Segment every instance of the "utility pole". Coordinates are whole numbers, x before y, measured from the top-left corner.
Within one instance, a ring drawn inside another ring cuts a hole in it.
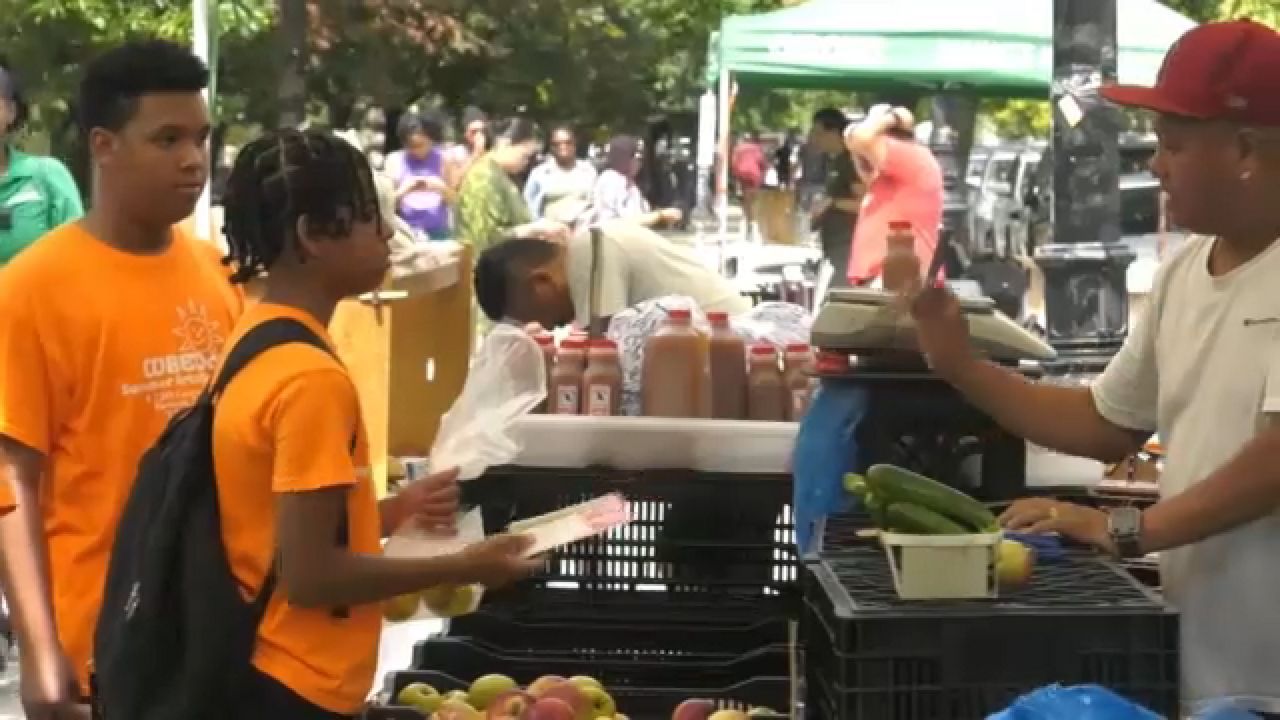
[[[278,101],[279,105],[278,128],[300,128],[306,121],[306,95],[305,75],[307,56],[308,8],[307,0],[278,0],[279,18],[277,40],[279,59]]]
[[[1052,146],[1046,161],[1052,163],[1052,242],[1036,249],[1035,256],[1045,275],[1045,310],[1048,339],[1068,364],[1082,370],[1101,369],[1123,342],[1128,330],[1127,268],[1134,255],[1121,241],[1118,138],[1122,116],[1099,96],[1099,87],[1116,79],[1118,50],[1115,0],[1053,0],[1053,73],[1051,86]]]

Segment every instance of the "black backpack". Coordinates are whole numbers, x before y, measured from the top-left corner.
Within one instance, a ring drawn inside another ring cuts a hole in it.
[[[290,343],[306,343],[330,352],[324,342],[304,324],[292,319],[272,319],[253,328],[234,346],[218,376],[191,407],[176,415],[141,461],[138,474],[118,526],[106,576],[103,602],[94,640],[93,696],[95,715],[106,720],[211,720],[233,717],[240,689],[249,676],[257,631],[277,581],[274,565],[256,599],[245,601],[232,571],[223,542],[212,452],[213,425],[216,401],[236,374],[267,349]]]

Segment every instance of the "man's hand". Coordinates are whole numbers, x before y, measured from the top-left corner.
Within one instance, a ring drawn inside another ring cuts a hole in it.
[[[421,189],[431,192],[441,193],[448,189],[447,183],[442,178],[435,176],[422,177],[419,185]]]
[[[901,130],[910,132],[914,130],[915,122],[914,116],[911,111],[904,107],[895,107],[890,112],[896,122],[896,127]]]
[[[410,484],[384,502],[383,525],[385,532],[391,533],[411,519],[422,529],[451,534],[456,530],[459,495],[458,468],[451,469],[425,477]]]
[[[89,707],[80,703],[80,692],[76,675],[70,663],[59,648],[51,651],[24,656],[20,676],[20,697],[27,720],[89,720],[91,716]]]
[[[1092,508],[1045,498],[1030,498],[1016,501],[1000,516],[999,521],[1004,528],[1012,531],[1038,534],[1049,533],[1058,533],[1075,541],[1090,545],[1110,554],[1115,554],[1116,550],[1108,529],[1108,518],[1105,512]]]
[[[961,373],[966,364],[974,360],[967,321],[957,299],[951,291],[944,287],[930,287],[921,291],[911,300],[910,311],[916,325],[919,344],[936,374],[949,382],[955,380]]]
[[[659,211],[659,220],[668,224],[674,224],[679,222],[683,218],[683,214],[681,210],[670,206]]]
[[[500,587],[532,575],[544,566],[546,560],[540,557],[529,558],[525,556],[534,541],[531,535],[502,534],[493,536],[465,548],[461,553],[461,558],[466,582],[478,582],[488,588]]]

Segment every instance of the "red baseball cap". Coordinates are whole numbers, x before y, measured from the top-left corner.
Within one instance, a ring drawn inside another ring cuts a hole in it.
[[[1158,75],[1155,87],[1112,85],[1101,88],[1102,95],[1113,103],[1202,120],[1232,120],[1248,124],[1280,127],[1280,32],[1259,23],[1244,19],[1202,25],[1188,31],[1168,50]]]

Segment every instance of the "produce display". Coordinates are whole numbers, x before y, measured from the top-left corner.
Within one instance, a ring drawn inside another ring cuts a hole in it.
[[[844,479],[845,489],[860,498],[873,522],[881,530],[904,534],[935,535],[983,534],[1001,532],[995,516],[986,506],[961,491],[901,467],[879,463],[869,468],[865,475],[847,474]],[[1001,587],[1012,588],[1025,584],[1030,578],[1035,564],[1035,552],[1024,543],[1003,538],[999,544],[996,568],[997,578]]]
[[[600,682],[588,676],[564,677],[549,675],[537,679],[524,688],[506,675],[491,674],[475,679],[467,690],[455,690],[442,693],[434,687],[424,682],[409,683],[395,697],[395,704],[412,708],[431,720],[627,720],[627,716],[619,712],[614,700]],[[672,720],[746,720],[750,718],[777,717],[775,712],[765,708],[756,708],[749,711],[718,709],[714,701],[699,699],[690,699],[680,704],[673,713]]]

